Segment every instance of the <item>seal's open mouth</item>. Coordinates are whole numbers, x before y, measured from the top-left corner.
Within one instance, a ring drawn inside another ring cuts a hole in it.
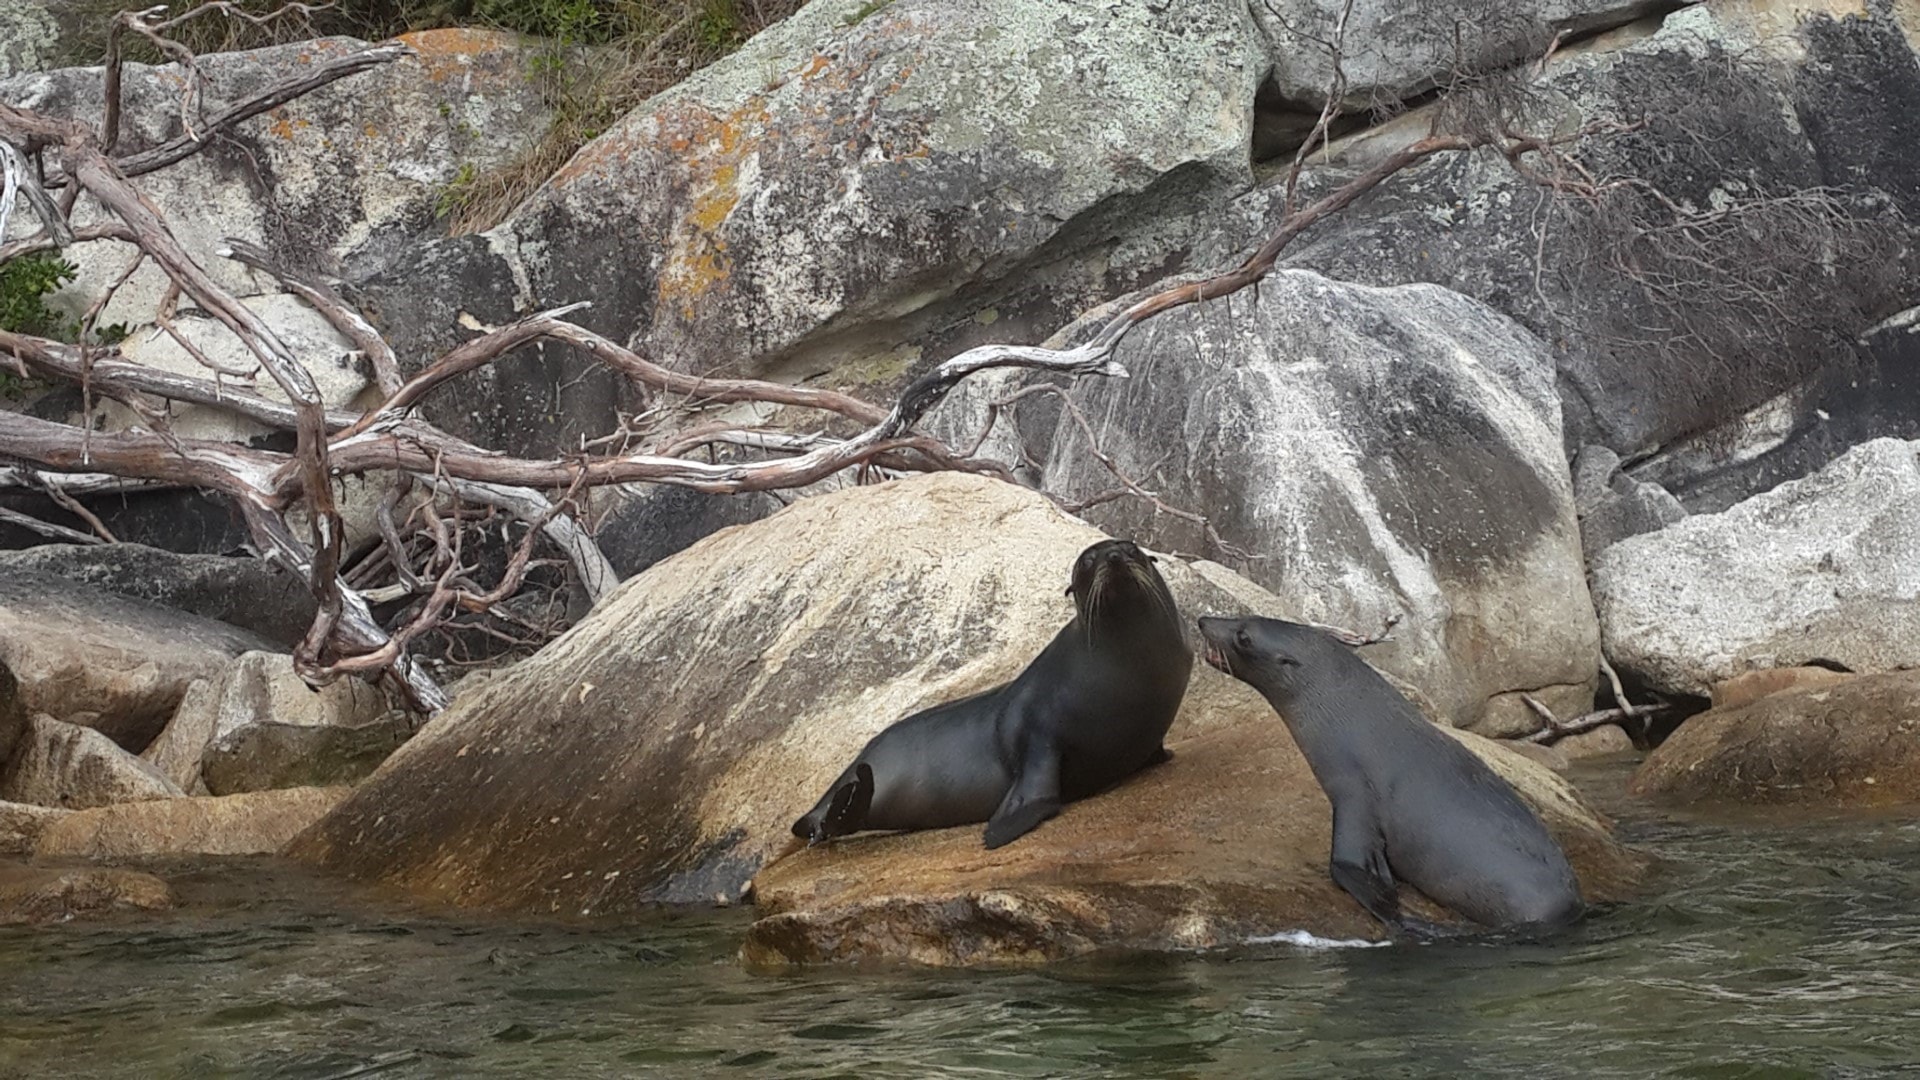
[[[1205,641],[1205,660],[1211,666],[1224,673],[1231,674],[1226,658],[1218,645],[1208,637]]]

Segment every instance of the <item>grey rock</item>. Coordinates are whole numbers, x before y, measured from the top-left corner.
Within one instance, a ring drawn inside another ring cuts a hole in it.
[[[58,49],[62,28],[50,4],[42,0],[0,0],[0,79],[19,72],[40,70],[50,65]]]
[[[1593,589],[1608,657],[1618,669],[1658,691],[1707,697],[1715,683],[1750,670],[1824,662],[1862,673],[1899,669],[1920,661],[1920,444],[1880,438],[1855,448],[1810,477],[1790,482],[1718,514],[1692,516],[1663,530],[1627,539],[1604,551],[1593,566]]]
[[[1112,238],[1124,224],[1214,205],[1250,180],[1248,149],[1254,94],[1267,62],[1246,5],[1220,0],[1165,6],[1075,0],[1038,6],[1016,0],[966,0],[890,5],[863,14],[859,0],[820,0],[648,102],[583,149],[508,221],[484,236],[453,238],[356,287],[407,355],[425,356],[462,338],[458,312],[495,324],[527,309],[589,299],[581,322],[684,370],[723,370],[796,379],[836,370],[840,381],[878,382],[904,374],[919,350],[900,343],[925,321],[964,318],[1024,283],[1025,270]],[[585,367],[552,347],[496,366],[496,384],[463,383],[428,407],[433,420],[494,447],[551,449],[574,431],[604,431],[618,402],[615,378],[568,390]]]
[[[239,295],[257,293],[272,283],[214,253],[228,236],[259,243],[288,265],[325,273],[364,273],[385,265],[436,230],[435,202],[464,166],[482,170],[510,162],[542,137],[552,113],[525,68],[529,53],[512,35],[448,29],[404,36],[417,55],[359,73],[238,125],[229,135],[185,161],[135,181],[166,215],[179,238],[217,280]],[[209,54],[198,60],[204,108],[211,113],[307,66],[365,47],[350,38],[327,38],[246,52]],[[180,76],[175,67],[129,64],[125,68],[120,153],[140,152],[180,133]],[[100,68],[68,68],[0,80],[0,100],[62,118],[98,122],[103,92]],[[68,248],[81,273],[53,298],[77,315],[126,268],[125,246],[103,241]],[[148,322],[165,288],[165,276],[149,262],[118,292],[100,322]],[[83,203],[74,224],[91,223],[100,212]]]
[[[295,673],[289,655],[250,651],[216,679],[196,682],[187,692],[169,724],[143,756],[184,790],[219,795],[280,788],[337,785],[365,777],[412,732],[407,715],[390,709],[386,693],[355,678],[342,678],[315,691]]]
[[[1524,126],[1564,132],[1596,120],[1646,121],[1631,134],[1587,141],[1580,158],[1602,174],[1642,177],[1685,206],[1707,210],[1761,195],[1798,197],[1712,235],[1714,258],[1785,314],[1756,323],[1747,304],[1720,301],[1726,276],[1677,293],[1677,307],[1666,311],[1607,255],[1608,222],[1571,201],[1550,202],[1495,154],[1441,155],[1388,180],[1350,211],[1302,236],[1281,261],[1372,285],[1426,280],[1466,293],[1519,320],[1551,346],[1559,375],[1569,451],[1596,442],[1631,458],[1742,414],[1822,370],[1855,362],[1851,338],[1888,312],[1910,304],[1920,205],[1920,72],[1910,41],[1919,36],[1911,6],[1791,0],[1783,5],[1697,5],[1563,49],[1531,88]],[[1306,179],[1304,197],[1312,198],[1430,130],[1435,110],[1428,106],[1335,144],[1328,169]],[[1198,265],[1225,265],[1273,229],[1282,207],[1280,184],[1245,195],[1193,252]],[[1793,233],[1793,206],[1812,208],[1824,191],[1837,193],[1837,215],[1822,215],[1808,233]],[[1780,265],[1781,254],[1825,246],[1851,253],[1823,263]],[[1691,506],[1686,474],[1647,475]],[[1651,341],[1636,328],[1667,327]],[[1610,215],[1634,206],[1616,199]]]
[[[1619,470],[1620,457],[1604,446],[1590,445],[1582,449],[1573,462],[1575,503],[1579,514],[1583,555],[1590,562],[1609,546],[1628,537],[1657,530],[1688,516],[1678,499],[1658,484],[1637,479]]]
[[[1131,379],[1083,381],[1070,392],[1103,448],[1131,478],[1187,507],[1204,507],[1223,541],[1247,553],[1241,571],[1314,620],[1370,631],[1395,613],[1404,617],[1389,643],[1367,649],[1368,660],[1426,692],[1446,722],[1495,736],[1526,734],[1538,725],[1518,696],[1530,692],[1560,713],[1586,712],[1599,662],[1599,638],[1585,581],[1550,359],[1542,345],[1510,320],[1462,296],[1430,285],[1382,289],[1338,283],[1306,271],[1288,270],[1228,301],[1172,311],[1133,332],[1118,353]],[[1088,519],[1114,533],[1166,550],[1207,551],[1210,541],[1197,525],[1125,498],[1087,510]],[[1069,418],[1054,438],[1044,487],[1070,500],[1085,499],[1117,486]]]
[[[1653,0],[1531,0],[1525,3],[1490,4],[1483,0],[1442,0],[1416,5],[1380,0],[1357,0],[1346,16],[1341,65],[1347,92],[1342,106],[1358,111],[1413,98],[1454,76],[1500,69],[1536,58],[1560,31],[1575,35],[1628,23],[1664,6]],[[1348,0],[1273,0],[1250,6],[1270,46],[1274,67],[1271,77],[1276,95],[1313,119],[1318,115],[1333,72],[1328,48]]]
[[[48,545],[0,553],[0,570],[17,569],[52,575],[97,589],[234,625],[291,649],[310,628],[316,606],[305,584],[264,560],[171,552],[136,544]]]
[[[181,797],[184,793],[157,770],[124,750],[101,732],[40,716],[33,717],[28,731],[0,775],[0,801],[77,810],[128,802]]]
[[[596,523],[594,536],[602,551],[622,578],[634,575],[721,528],[757,521],[783,506],[781,498],[762,492],[727,495],[708,494],[670,485],[635,485],[595,493],[595,499],[613,504]]]
[[[20,704],[27,710],[99,730],[131,753],[144,749],[166,724],[190,682],[219,675],[241,652],[272,649],[271,643],[255,634],[224,623],[82,585],[61,577],[21,568],[0,568],[0,659],[18,680]]]

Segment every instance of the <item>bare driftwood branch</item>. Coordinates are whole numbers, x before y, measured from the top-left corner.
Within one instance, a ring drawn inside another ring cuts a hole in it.
[[[300,274],[278,265],[256,244],[230,237],[225,240],[226,247],[221,253],[244,264],[272,275],[290,291],[307,302],[366,356],[374,371],[376,384],[384,395],[390,398],[399,391],[403,382],[393,350],[373,326],[338,295],[330,284],[308,275]]]
[[[1547,706],[1532,696],[1523,694],[1521,699],[1542,721],[1543,727],[1526,737],[1524,741],[1539,744],[1550,744],[1566,737],[1610,725],[1617,725],[1633,733],[1628,727],[1630,722],[1644,718],[1669,706],[1664,702],[1648,706],[1629,706],[1598,710],[1568,721],[1560,721]]]
[[[0,506],[0,522],[12,524],[54,539],[77,544],[100,544],[108,542],[100,537],[41,520],[30,515]]]

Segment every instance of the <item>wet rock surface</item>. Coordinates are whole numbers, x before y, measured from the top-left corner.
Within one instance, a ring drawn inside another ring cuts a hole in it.
[[[1920,804],[1920,672],[1903,671],[1859,676],[1772,693],[1747,703],[1718,707],[1687,719],[1637,770],[1629,790],[1634,795],[1676,804],[1786,806],[1820,809],[1866,809]]]
[[[1329,938],[1380,939],[1385,933],[1327,874],[1332,810],[1299,752],[1265,701],[1249,691],[1221,693],[1204,732],[1171,744],[1174,760],[1143,772],[1106,795],[1071,805],[1058,818],[1004,849],[982,851],[977,828],[844,839],[779,860],[756,876],[754,897],[763,917],[750,928],[742,958],[757,964],[889,960],[951,966],[1049,961],[1104,951],[1179,951],[1214,948],[1299,930]],[[1555,774],[1476,735],[1455,732],[1535,805],[1572,860],[1589,901],[1622,896],[1642,870],[1638,858],[1612,840],[1608,826]],[[1402,887],[1410,910],[1445,920],[1446,912]],[[1208,670],[1195,678],[1226,678]]]
[[[349,789],[337,788],[297,788],[214,797],[191,797],[119,805],[72,812],[46,825],[33,848],[36,857],[106,860],[168,856],[213,856],[274,854],[341,802]]]
[[[131,870],[106,868],[57,868],[0,862],[0,925],[57,923],[130,911],[152,912],[172,907],[172,892],[158,876]]]

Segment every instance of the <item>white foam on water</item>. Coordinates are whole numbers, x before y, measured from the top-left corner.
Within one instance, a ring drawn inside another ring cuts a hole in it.
[[[1304,930],[1291,930],[1274,934],[1256,936],[1245,939],[1244,944],[1253,945],[1276,944],[1287,944],[1306,949],[1329,949],[1387,947],[1393,943],[1387,940],[1375,941],[1360,939],[1335,939],[1320,937]]]

